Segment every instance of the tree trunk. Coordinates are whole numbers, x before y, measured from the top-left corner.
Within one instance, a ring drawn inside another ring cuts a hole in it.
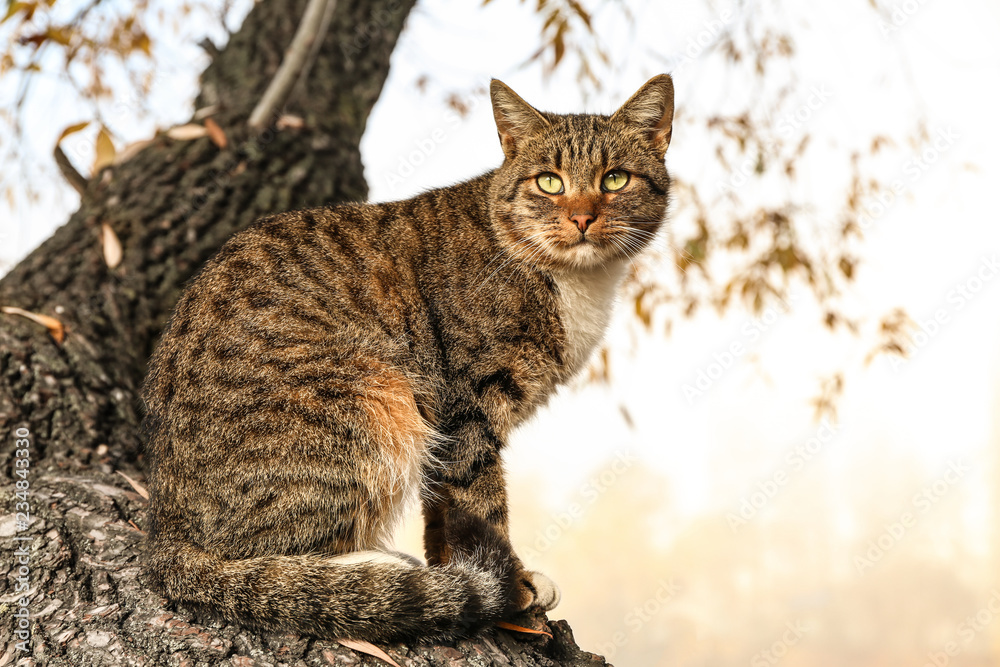
[[[0,281],[0,304],[56,317],[66,325],[66,339],[59,345],[41,327],[13,314],[0,316],[0,431],[9,432],[15,425],[30,425],[35,438],[34,465],[73,467],[134,465],[140,453],[138,388],[154,341],[185,283],[226,238],[265,213],[364,198],[367,192],[358,147],[369,112],[377,99],[387,73],[391,51],[414,0],[340,1],[324,45],[309,75],[284,110],[305,119],[304,127],[268,130],[256,136],[245,129],[246,118],[280,64],[282,53],[294,32],[305,1],[257,3],[240,30],[204,73],[197,107],[218,106],[213,118],[227,133],[228,147],[222,151],[208,138],[180,142],[161,135],[135,157],[92,178],[77,212],[43,244]],[[115,269],[108,268],[102,252],[102,226],[107,225],[121,242],[124,257]],[[94,456],[101,444],[109,448],[107,455]],[[4,453],[13,445],[6,439]]]
[[[227,134],[227,146],[221,149],[207,137],[183,142],[160,135],[133,157],[91,178],[78,211],[43,244],[0,281],[0,304],[57,318],[66,330],[60,343],[45,328],[13,313],[0,315],[0,459],[13,493],[3,495],[6,511],[15,510],[15,482],[26,460],[31,522],[23,526],[14,513],[0,518],[0,539],[13,547],[0,562],[0,667],[28,657],[40,665],[272,665],[377,664],[333,643],[289,635],[263,635],[192,614],[149,591],[139,571],[139,546],[146,521],[145,502],[114,470],[142,480],[141,408],[138,393],[149,354],[185,283],[230,235],[266,213],[364,198],[367,192],[358,148],[368,115],[385,81],[393,48],[414,0],[340,0],[316,61],[281,113],[301,117],[302,124],[279,122],[260,135],[247,131],[245,121],[277,68],[301,17],[306,0],[257,2],[240,30],[204,73],[196,107],[215,107],[211,117]],[[496,630],[452,647],[389,647],[400,665],[508,664],[512,665],[605,664],[601,659],[579,652],[566,625],[555,623],[552,638],[524,638]],[[30,639],[27,653],[17,650],[18,579],[29,582]],[[122,260],[110,269],[103,248],[118,238]],[[15,442],[24,432],[31,433],[27,460]],[[25,559],[30,573],[22,580]]]

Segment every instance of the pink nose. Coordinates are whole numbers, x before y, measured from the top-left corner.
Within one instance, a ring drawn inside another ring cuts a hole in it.
[[[581,232],[586,232],[588,226],[592,223],[594,218],[591,214],[579,214],[571,216],[571,220],[575,222]]]

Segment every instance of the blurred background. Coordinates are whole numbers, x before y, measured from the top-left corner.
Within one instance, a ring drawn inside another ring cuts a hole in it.
[[[367,126],[362,151],[371,200],[397,199],[479,174],[502,160],[486,92],[490,77],[501,78],[535,106],[549,111],[610,113],[653,74],[674,73],[677,113],[667,164],[675,180],[669,230],[635,267],[606,344],[589,371],[516,434],[507,452],[514,543],[530,567],[546,572],[563,588],[563,602],[552,616],[569,619],[580,645],[620,665],[1000,665],[1000,228],[993,189],[1000,180],[1000,131],[994,118],[1000,69],[1000,6],[985,0],[815,3],[687,0],[494,0],[484,3],[419,0],[393,54],[391,74]],[[221,47],[249,9],[250,2],[7,2],[1,77],[0,272],[9,269],[67,218],[80,201],[51,158],[56,142],[82,173],[107,153],[189,120],[206,56],[203,39]],[[132,18],[118,53],[70,63],[44,30],[81,13],[107,41]],[[400,547],[421,553],[416,514],[400,533]]]

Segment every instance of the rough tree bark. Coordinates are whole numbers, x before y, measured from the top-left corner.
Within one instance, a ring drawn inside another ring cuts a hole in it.
[[[15,663],[46,665],[268,665],[383,664],[325,640],[249,632],[166,602],[147,588],[139,569],[139,548],[146,520],[144,500],[115,472],[122,471],[142,482],[143,470],[138,391],[150,351],[184,284],[230,235],[265,213],[366,197],[358,146],[369,114],[386,78],[391,53],[414,0],[340,0],[316,61],[281,112],[303,118],[301,127],[280,123],[257,135],[246,130],[246,120],[279,65],[306,2],[257,2],[240,30],[204,73],[196,108],[213,107],[212,118],[227,133],[228,145],[221,150],[208,138],[179,142],[162,134],[129,160],[106,169],[90,180],[78,210],[55,234],[0,281],[0,304],[54,317],[65,325],[65,340],[58,342],[42,327],[16,315],[0,315],[0,463],[9,482],[3,484],[0,534],[3,546],[0,576],[0,667]],[[402,665],[503,665],[605,664],[601,659],[579,651],[565,622],[550,623],[554,638],[527,638],[496,630],[453,647],[393,646],[388,651]],[[33,521],[23,531],[14,513],[15,430],[30,431],[29,501]],[[15,588],[21,574],[13,548],[29,543],[30,652],[16,651],[14,631],[20,594]],[[123,251],[121,263],[109,269],[101,245],[105,225],[118,237]]]

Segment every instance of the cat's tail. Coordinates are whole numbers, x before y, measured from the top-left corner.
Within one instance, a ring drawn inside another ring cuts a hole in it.
[[[509,603],[518,565],[507,541],[499,537],[480,539],[474,552],[455,552],[447,565],[429,567],[387,552],[365,551],[336,556],[310,555],[262,556],[238,560],[225,560],[185,541],[160,535],[152,539],[147,551],[147,570],[172,600],[211,607],[227,619],[265,630],[290,631],[330,638],[349,638],[373,642],[418,641],[440,642],[468,636],[510,613]]]

